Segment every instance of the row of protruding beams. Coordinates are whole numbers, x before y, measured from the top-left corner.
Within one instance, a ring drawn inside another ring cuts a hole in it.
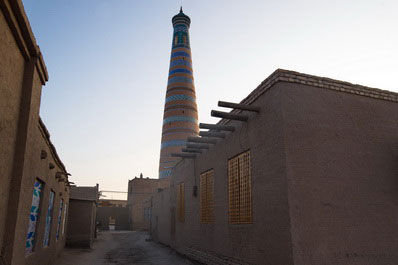
[[[202,153],[202,149],[208,149],[210,148],[209,144],[216,144],[219,138],[225,138],[226,134],[221,131],[229,131],[231,132],[235,130],[234,126],[230,125],[212,124],[200,123],[199,128],[203,129],[207,129],[210,131],[200,131],[198,135],[202,137],[188,137],[187,140],[186,148],[182,148],[182,153],[174,153],[170,155],[174,157],[189,158],[195,158],[197,153]],[[232,120],[236,120],[245,122],[249,119],[248,115],[231,113],[213,110],[211,112],[211,116],[216,117]],[[259,112],[261,108],[245,104],[241,104],[222,101],[218,101],[218,106],[255,112]]]
[[[58,182],[67,182],[67,185],[74,184],[74,182],[71,182],[69,181],[67,176],[71,176],[71,174],[70,173],[62,172],[56,172],[55,177],[57,180],[58,178]],[[48,155],[47,151],[43,150],[41,150],[40,156],[41,160],[45,159],[49,156]],[[53,163],[49,162],[49,169],[51,170],[55,168],[55,165]],[[61,176],[62,175],[66,176],[65,177],[65,178]]]

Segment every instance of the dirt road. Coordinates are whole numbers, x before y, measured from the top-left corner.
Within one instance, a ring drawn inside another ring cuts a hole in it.
[[[178,255],[171,249],[151,241],[150,242],[144,240],[149,237],[147,233],[143,232],[127,231],[111,231],[109,232],[103,232],[99,233],[98,237],[93,246],[93,249],[84,249],[66,248],[61,257],[57,262],[56,265],[92,265],[105,264],[132,265],[136,264],[141,265],[193,265],[194,263]]]

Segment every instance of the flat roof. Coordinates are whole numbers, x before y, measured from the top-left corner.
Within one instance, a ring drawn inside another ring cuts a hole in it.
[[[283,69],[277,69],[246,97],[239,103],[243,104],[247,104],[249,105],[272,87],[276,82],[286,82],[306,85],[325,89],[367,97],[391,102],[398,103],[398,93],[393,92],[376,88],[369,87],[329,78],[316,76]],[[217,124],[225,124],[229,122],[229,119],[221,119]],[[230,113],[240,113],[241,111],[237,109],[233,109]]]

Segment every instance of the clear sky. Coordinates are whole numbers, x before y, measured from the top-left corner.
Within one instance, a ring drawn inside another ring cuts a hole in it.
[[[193,64],[200,122],[214,122],[218,120],[210,117],[210,109],[217,109],[217,100],[239,102],[277,68],[292,70],[398,92],[397,78],[398,66],[398,1],[354,0],[246,1],[182,0],[178,1],[100,0],[23,0],[33,31],[40,46],[51,78],[43,90],[41,106],[41,115],[51,134],[51,138],[60,156],[77,185],[94,185],[99,182],[101,190],[118,190],[127,191],[128,180],[141,173],[152,178],[157,177],[160,148],[162,118],[167,81],[172,34],[171,17],[178,13],[180,4],[192,21],[190,31]]]

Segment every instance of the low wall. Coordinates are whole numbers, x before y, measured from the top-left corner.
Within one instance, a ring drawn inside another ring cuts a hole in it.
[[[114,219],[115,221],[115,225],[114,229],[117,230],[129,230],[129,226],[128,217],[129,213],[127,207],[98,207],[97,212],[98,229],[104,231],[109,230],[109,222],[110,218]]]
[[[95,236],[96,209],[96,205],[95,201],[76,199],[70,199],[70,204],[68,220],[68,227],[66,241],[66,245],[68,246],[91,247]]]

